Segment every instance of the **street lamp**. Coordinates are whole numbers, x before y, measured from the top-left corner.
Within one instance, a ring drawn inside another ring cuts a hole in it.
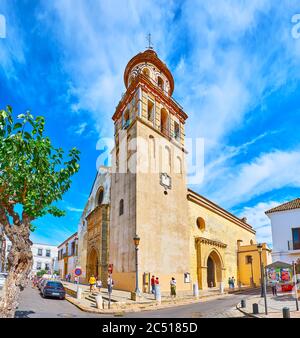
[[[140,292],[138,282],[138,248],[140,240],[140,237],[136,234],[134,238],[133,239],[135,246],[135,250],[136,266],[136,287],[135,291],[136,295],[140,295]]]
[[[262,260],[262,252],[263,246],[262,244],[258,244],[257,246],[259,254],[260,260],[261,278],[261,297],[264,297],[265,308],[265,312],[266,316],[268,314],[267,307],[267,295],[266,286],[265,269]]]
[[[260,270],[261,276],[260,280],[261,284],[261,297],[264,297],[263,279],[263,275],[262,260],[262,248],[263,248],[262,244],[258,244],[257,247],[259,253],[260,265]]]

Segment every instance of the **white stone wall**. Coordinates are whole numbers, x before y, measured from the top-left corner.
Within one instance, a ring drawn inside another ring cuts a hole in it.
[[[272,239],[273,245],[272,258],[273,262],[277,261],[281,261],[285,262],[290,263],[294,260],[295,262],[300,256],[300,250],[292,250],[288,250],[288,242],[290,241],[292,249],[292,229],[300,227],[300,209],[291,210],[278,212],[267,214],[271,221],[272,233]]]

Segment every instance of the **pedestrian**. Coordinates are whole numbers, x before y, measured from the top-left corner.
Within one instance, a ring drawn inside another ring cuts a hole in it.
[[[232,288],[232,280],[230,276],[228,279],[229,290],[230,289]]]
[[[74,278],[74,283],[77,284],[79,283],[79,278],[80,277],[76,276]]]
[[[96,279],[93,274],[92,276],[91,274],[91,277],[89,279],[90,292],[92,292],[94,289],[96,283]]]
[[[70,283],[71,281],[71,274],[69,272],[68,279]]]
[[[272,290],[272,294],[273,296],[277,296],[277,281],[273,282],[272,283],[272,287],[271,285]]]
[[[108,293],[110,294],[112,293],[113,285],[114,287],[114,282],[112,278],[111,279],[111,275],[110,274],[107,280]]]
[[[235,279],[236,278],[232,277],[232,287],[234,290],[235,286]]]
[[[96,287],[97,287],[99,294],[101,292],[102,282],[100,279],[100,278],[97,277],[96,283]]]
[[[68,274],[65,275],[65,279],[68,283]]]
[[[151,293],[154,294],[155,294],[155,277],[156,276],[152,275],[151,282]]]
[[[173,276],[170,282],[170,288],[171,294],[171,298],[174,297],[175,299],[176,295],[176,280]]]

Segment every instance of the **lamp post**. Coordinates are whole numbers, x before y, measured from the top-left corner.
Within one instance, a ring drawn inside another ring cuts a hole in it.
[[[265,270],[264,265],[262,261],[262,252],[263,246],[262,244],[258,244],[257,246],[260,258],[261,276],[261,297],[264,297],[265,311],[266,316],[268,314],[267,307],[267,296],[266,285],[266,281]]]
[[[134,238],[133,239],[135,246],[135,251],[136,267],[136,286],[135,291],[136,295],[139,295],[140,297],[140,292],[138,282],[138,248],[140,240],[140,237],[136,234]]]
[[[298,294],[297,281],[296,268],[296,264],[293,260],[292,264],[293,266],[293,274],[294,284],[295,296],[296,306],[296,310],[299,311]]]
[[[262,258],[262,246],[263,248],[262,244],[258,244],[257,247],[259,253],[260,265],[260,272],[261,276],[260,280],[261,284],[261,298],[264,297],[264,292],[263,279],[264,281],[263,275]]]

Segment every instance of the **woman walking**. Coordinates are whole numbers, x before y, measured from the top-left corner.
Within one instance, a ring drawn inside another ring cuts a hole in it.
[[[177,296],[176,295],[176,281],[174,277],[173,276],[170,282],[170,284],[171,298],[175,297],[174,298]]]

